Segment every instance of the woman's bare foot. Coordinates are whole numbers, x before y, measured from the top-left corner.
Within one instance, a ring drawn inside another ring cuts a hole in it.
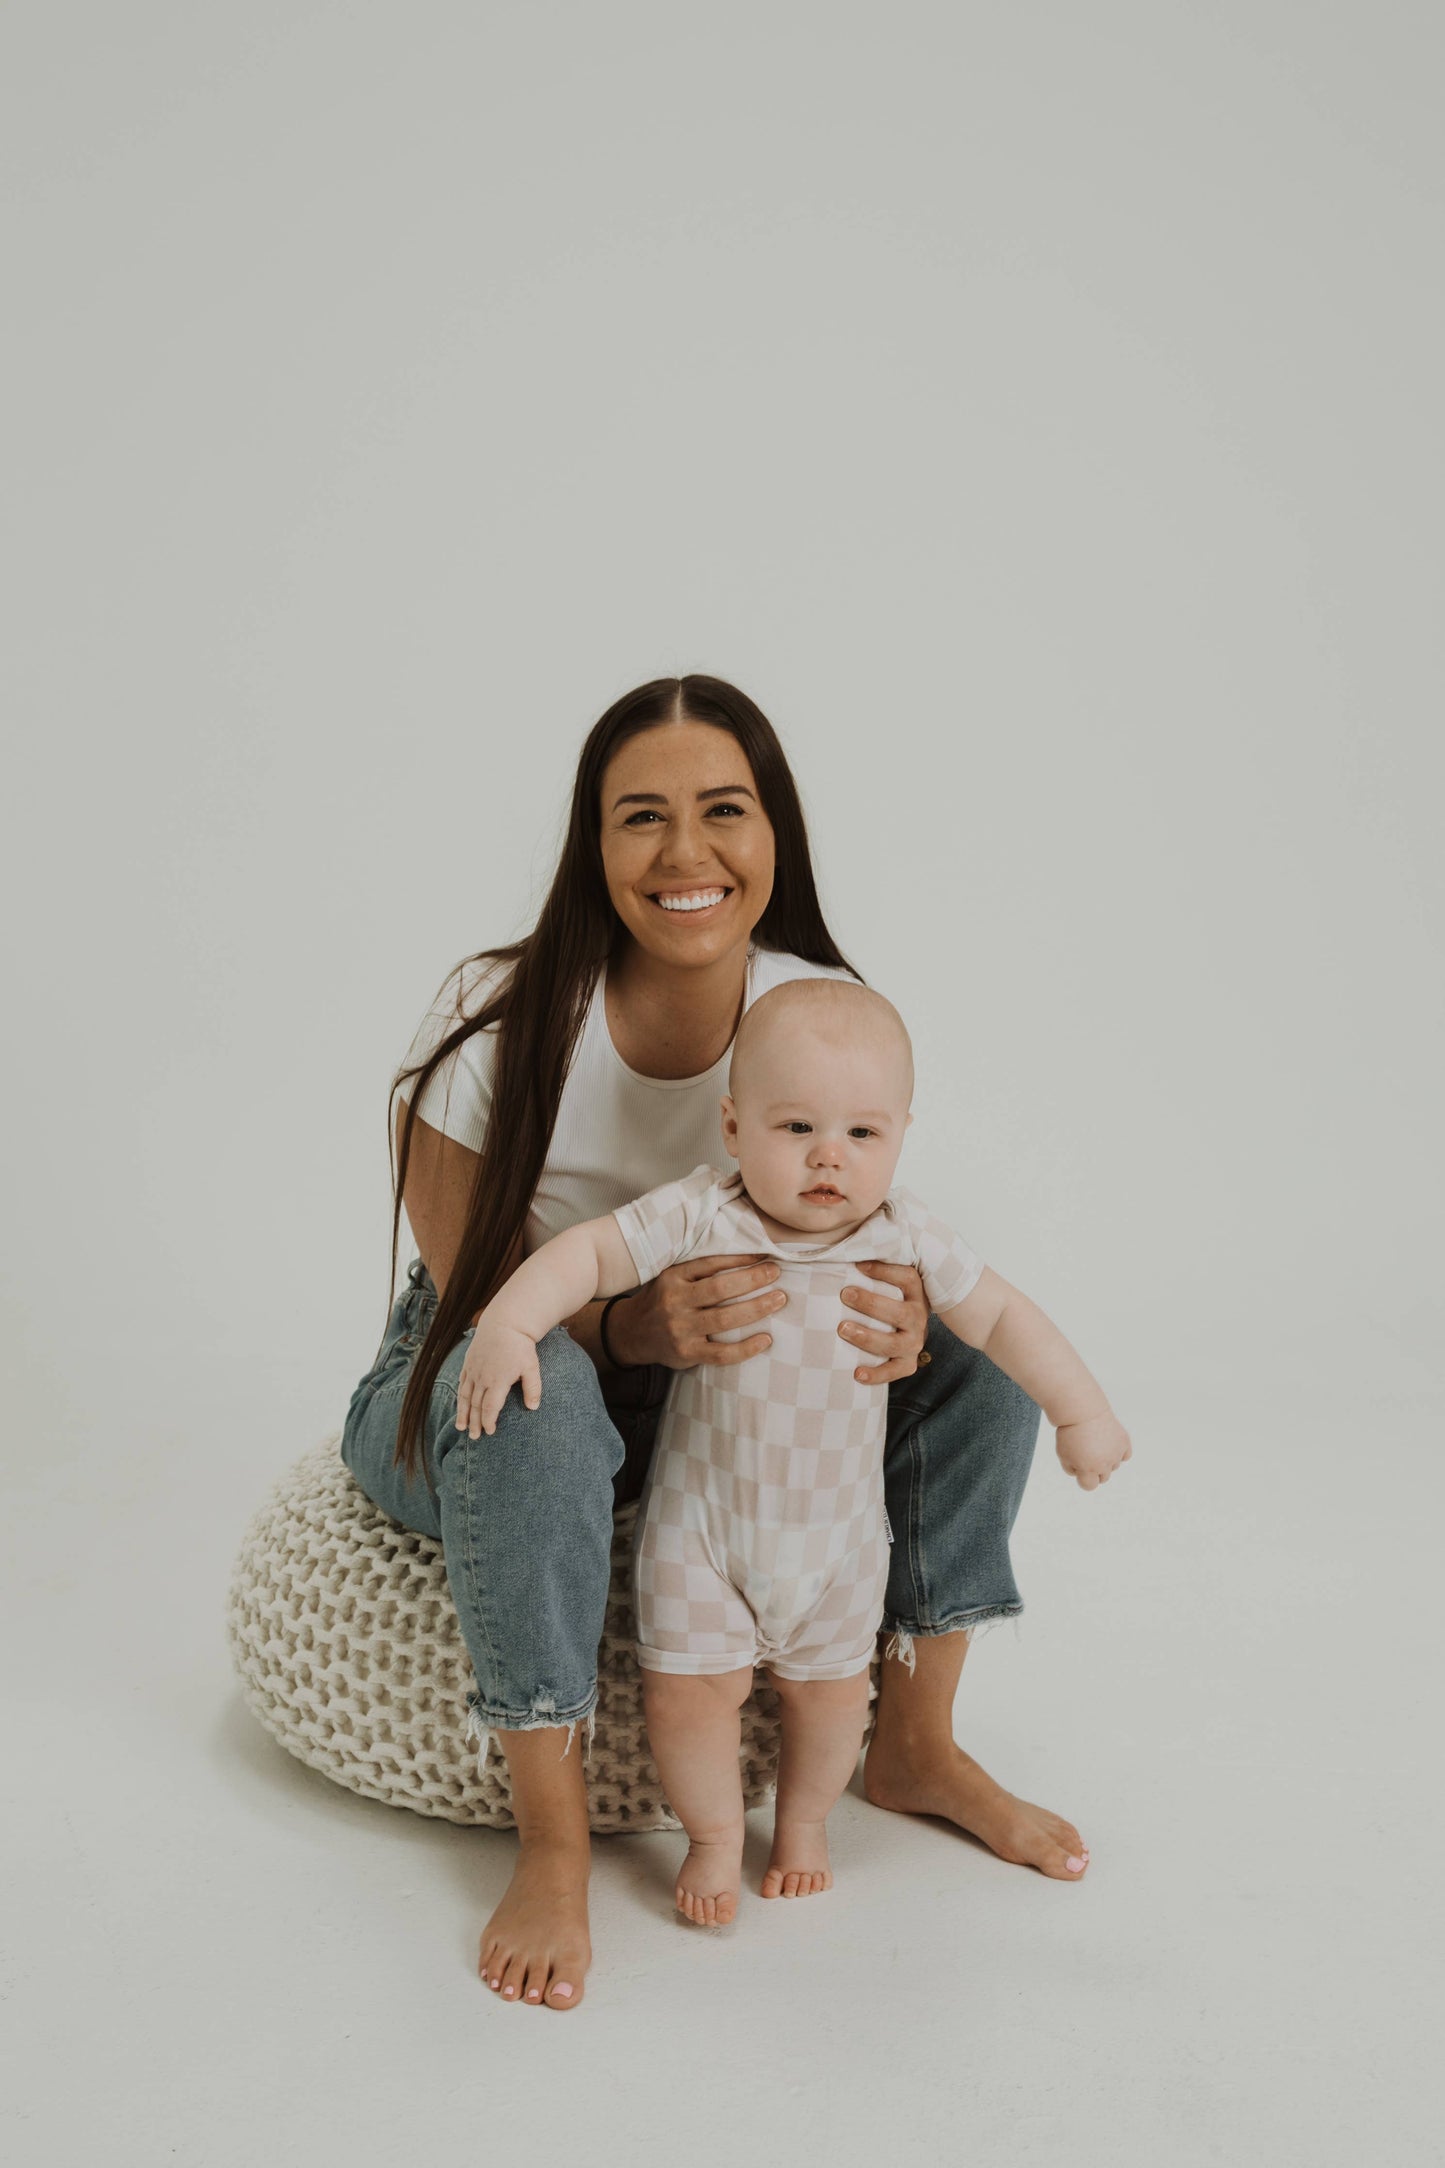
[[[711,1926],[729,1924],[735,1917],[740,1886],[744,1828],[742,1823],[692,1838],[678,1877],[674,1898],[679,1912],[692,1923]]]
[[[764,1898],[806,1896],[831,1888],[833,1882],[826,1835],[826,1822],[775,1821],[774,1836],[770,1860],[763,1879],[761,1893]]]
[[[896,1740],[885,1740],[883,1755],[877,1733],[870,1743],[864,1769],[864,1795],[875,1805],[894,1811],[930,1814],[946,1818],[976,1837],[1006,1861],[1033,1866],[1049,1877],[1071,1881],[1083,1880],[1090,1855],[1073,1824],[1006,1791],[964,1751],[954,1744],[941,1751],[909,1749]]]
[[[479,1975],[501,1999],[570,2010],[580,2002],[592,1954],[588,1930],[587,1889],[590,1852],[586,1843],[540,1839],[522,1843],[511,1884],[482,1932]]]

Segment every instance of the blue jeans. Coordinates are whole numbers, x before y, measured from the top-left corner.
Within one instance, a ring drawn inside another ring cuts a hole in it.
[[[379,1356],[352,1396],[341,1440],[341,1455],[365,1493],[392,1519],[441,1541],[451,1593],[479,1686],[471,1698],[470,1730],[484,1744],[487,1731],[567,1726],[569,1747],[578,1722],[591,1723],[597,1695],[596,1662],[608,1591],[614,1512],[640,1496],[672,1371],[658,1364],[602,1382],[588,1355],[560,1325],[538,1343],[542,1403],[529,1412],[514,1386],[492,1434],[473,1440],[455,1426],[457,1387],[471,1331],[450,1350],[434,1386],[424,1431],[432,1490],[420,1472],[410,1483],[392,1460],[408,1371],[437,1305],[435,1285],[418,1257],[392,1313]],[[976,1629],[1022,1612],[1008,1546],[1033,1458],[1041,1410],[1005,1373],[930,1317],[927,1341],[931,1364],[889,1385],[884,1499],[893,1538],[883,1620],[888,1650],[911,1664],[913,1637]]]

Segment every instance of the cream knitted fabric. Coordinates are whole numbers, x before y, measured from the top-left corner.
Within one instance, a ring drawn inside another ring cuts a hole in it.
[[[475,1685],[437,1541],[399,1526],[366,1497],[339,1456],[339,1435],[308,1451],[281,1480],[246,1531],[231,1581],[227,1622],[233,1656],[248,1706],[290,1753],[358,1794],[452,1821],[496,1828],[513,1828],[507,1767],[494,1740],[482,1764],[467,1731],[468,1697]],[[677,1829],[646,1741],[630,1599],[631,1547],[635,1507],[616,1515],[610,1592],[599,1656],[599,1695],[586,1778],[592,1829],[599,1832]],[[742,1776],[746,1806],[762,1805],[774,1792],[779,1734],[776,1692],[760,1682],[742,1710]],[[877,1695],[878,1660],[875,1655],[869,1700]],[[586,1745],[579,1724],[574,1748]]]

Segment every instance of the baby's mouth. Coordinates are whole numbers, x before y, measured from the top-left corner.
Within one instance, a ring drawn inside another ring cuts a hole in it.
[[[802,1194],[805,1201],[817,1203],[843,1202],[842,1194],[830,1185],[820,1185]]]

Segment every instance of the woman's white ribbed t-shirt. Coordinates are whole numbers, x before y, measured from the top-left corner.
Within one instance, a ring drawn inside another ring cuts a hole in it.
[[[597,978],[564,1088],[549,1149],[522,1236],[525,1255],[574,1224],[609,1212],[706,1162],[725,1169],[730,1163],[721,1135],[721,1101],[726,1092],[731,1045],[708,1071],[691,1078],[654,1079],[631,1070],[616,1052],[605,1018],[605,964]],[[416,1109],[422,1120],[473,1151],[482,1150],[490,1111],[495,1030],[474,1033],[433,1075]],[[509,966],[484,958],[460,965],[450,974],[414,1037],[403,1066],[411,1067],[426,1057],[461,1017],[474,1014]],[[772,987],[808,976],[851,980],[850,972],[813,963],[792,954],[753,948],[748,958],[744,1010]],[[410,1100],[410,1082],[400,1092]]]

